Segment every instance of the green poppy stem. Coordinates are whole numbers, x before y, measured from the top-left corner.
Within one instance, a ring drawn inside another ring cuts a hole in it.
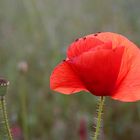
[[[26,92],[27,94],[26,88],[27,90],[26,85],[26,79],[25,74],[24,76],[22,72],[21,74],[23,75],[20,75],[19,80],[20,81],[19,86],[19,99],[20,103],[21,117],[20,115],[21,119],[21,124],[23,131],[24,135],[23,136],[25,140],[28,140],[29,138],[29,134],[28,119],[28,115],[27,104],[28,104],[27,100],[27,96]]]
[[[8,138],[10,139],[8,140],[13,140],[12,137],[9,125],[8,120],[6,108],[5,98],[3,95],[1,98],[1,107],[3,115],[3,117],[4,121],[3,119],[6,129]]]
[[[103,108],[105,100],[105,97],[101,96],[103,97],[100,97],[99,101],[99,105],[97,117],[97,121],[95,133],[93,139],[93,140],[97,140],[100,133],[101,123],[102,118]]]

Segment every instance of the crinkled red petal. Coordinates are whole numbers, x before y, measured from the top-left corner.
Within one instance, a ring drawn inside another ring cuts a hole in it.
[[[56,67],[51,75],[50,80],[50,88],[58,92],[60,92],[66,94],[70,94],[81,91],[82,90],[86,90],[82,83],[78,78],[74,71],[72,70],[70,65],[66,62],[68,61],[65,61],[61,63]]]
[[[116,85],[116,90],[114,92],[114,96],[113,94],[112,98],[115,99],[122,101],[130,102],[140,100],[140,50],[137,48],[132,49],[131,47],[131,49],[127,49],[124,53],[122,60],[122,62]]]
[[[113,50],[111,49],[102,49],[95,51],[96,50],[86,52],[77,57],[71,61],[70,61],[72,66],[74,70],[77,74],[88,90],[95,95],[100,96],[111,96],[112,91],[115,86],[116,80],[117,79],[120,67],[122,56],[124,49],[124,47],[119,47]],[[108,48],[106,47],[104,46],[104,48]],[[104,44],[107,45],[109,44]]]
[[[99,45],[103,44],[103,42],[98,39],[91,37],[83,37],[85,38],[81,38],[72,43],[69,47],[67,51],[67,57],[70,59],[74,57],[76,57],[87,51],[88,51],[93,48]]]
[[[124,46],[125,48],[123,55],[121,64],[117,80],[116,81],[116,89],[113,94],[112,97],[114,99],[127,102],[131,102],[135,101],[140,100],[140,51],[138,47],[133,43],[123,36],[115,33],[105,32],[101,33],[97,33],[95,37],[95,34],[89,35],[89,37],[97,38],[98,39],[104,42],[112,41],[112,45],[115,49],[118,46]]]

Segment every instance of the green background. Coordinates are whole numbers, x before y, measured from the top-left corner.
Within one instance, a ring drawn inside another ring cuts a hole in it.
[[[97,98],[88,93],[80,93],[70,96],[62,95],[50,90],[49,85],[49,80],[51,72],[56,65],[63,59],[65,58],[65,51],[69,44],[77,38],[100,31],[108,31],[120,33],[132,40],[138,45],[140,44],[140,0],[73,0],[0,0],[0,75],[6,77],[10,82],[9,90],[7,96],[7,105],[10,124],[14,133],[15,140],[22,140],[21,136],[30,140],[80,140],[78,131],[80,123],[83,119],[86,123],[89,140],[93,133],[94,128],[93,123],[95,123]],[[140,140],[140,102],[134,103],[124,103],[107,98],[105,105],[103,129],[101,136],[103,140]],[[18,67],[24,62],[28,67],[27,71]]]

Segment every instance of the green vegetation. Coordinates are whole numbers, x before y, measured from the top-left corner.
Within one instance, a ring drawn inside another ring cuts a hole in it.
[[[126,36],[137,44],[140,44],[140,7],[140,0],[129,0],[125,1],[119,0],[68,0],[1,0],[0,3],[0,75],[6,77],[10,82],[9,90],[7,96],[7,105],[9,120],[15,135],[15,140],[21,140],[22,135],[28,140],[79,140],[79,134],[78,132],[80,120],[84,118],[87,123],[89,131],[89,138],[93,133],[93,119],[96,115],[96,108],[97,98],[88,93],[81,93],[69,96],[58,94],[50,90],[49,83],[50,73],[56,65],[58,63],[65,58],[65,50],[70,43],[77,38],[82,36],[100,31],[108,31],[120,33]],[[136,140],[140,139],[140,103],[124,103],[112,100],[108,98],[105,103],[104,120],[104,129],[101,136],[107,140]]]

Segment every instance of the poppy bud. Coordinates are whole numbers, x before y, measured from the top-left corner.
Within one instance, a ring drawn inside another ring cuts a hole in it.
[[[0,96],[4,96],[7,92],[7,88],[9,84],[9,81],[5,80],[7,79],[1,78],[0,79]]]

